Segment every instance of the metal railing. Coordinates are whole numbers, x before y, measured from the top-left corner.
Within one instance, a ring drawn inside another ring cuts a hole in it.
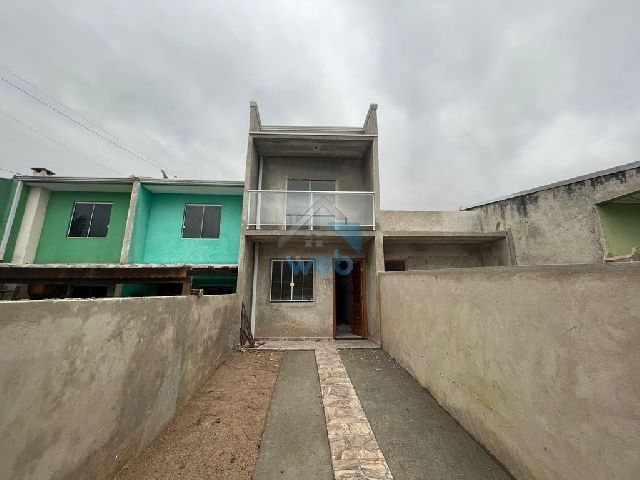
[[[249,190],[249,196],[247,229],[253,229],[324,230],[375,230],[375,198],[373,192],[351,191],[297,191],[275,190]]]

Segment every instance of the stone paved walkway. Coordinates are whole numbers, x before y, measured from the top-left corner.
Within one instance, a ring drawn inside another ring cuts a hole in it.
[[[271,340],[259,348],[265,350],[305,350],[314,352],[317,375],[312,366],[306,367],[306,374],[319,384],[326,428],[321,428],[328,441],[333,475],[336,480],[351,479],[435,479],[506,480],[510,477],[432,398],[425,390],[374,343],[366,341]],[[294,442],[289,445],[290,453],[304,459],[304,449]],[[278,475],[259,478],[284,478]]]

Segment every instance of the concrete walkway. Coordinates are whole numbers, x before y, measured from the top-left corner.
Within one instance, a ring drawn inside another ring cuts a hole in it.
[[[269,480],[273,479],[290,480],[313,479],[334,479],[329,447],[315,358],[313,351],[288,351],[284,354],[265,427],[254,475],[254,480]]]
[[[511,476],[459,426],[413,378],[382,350],[367,342],[362,350],[345,343],[348,348],[338,350],[340,342],[280,342],[272,347],[285,351],[266,425],[254,479],[337,479],[368,478],[372,479],[507,480]]]
[[[467,433],[410,375],[382,350],[341,350],[340,354],[366,414],[395,479],[456,480],[469,479],[478,480],[511,479],[510,475],[483,449]]]

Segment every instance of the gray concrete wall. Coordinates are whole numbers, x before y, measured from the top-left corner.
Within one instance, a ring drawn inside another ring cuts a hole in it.
[[[13,302],[0,302],[0,467],[0,478],[59,479],[95,479],[108,478],[155,437],[223,359],[237,339],[237,295],[200,297],[117,298],[94,300],[56,300]]]
[[[333,337],[333,303],[334,293],[333,264],[329,265],[330,273],[320,273],[317,264],[314,271],[314,302],[290,302],[270,303],[270,297],[271,279],[271,259],[283,259],[290,255],[294,260],[298,255],[303,259],[313,258],[319,256],[327,256],[331,257],[336,246],[309,247],[299,244],[288,244],[280,248],[277,244],[259,244],[259,255],[256,300],[256,337]]]
[[[482,229],[478,212],[455,211],[398,211],[382,210],[380,213],[380,229],[385,233],[410,231],[449,232],[480,232]]]
[[[603,261],[605,245],[596,204],[617,197],[640,191],[640,168],[628,170],[501,201],[474,208],[472,212],[479,213],[484,231],[511,230],[517,263],[521,265],[600,263]]]
[[[294,158],[290,157],[265,157],[263,161],[263,167],[262,190],[287,190],[287,179],[333,180],[337,182],[336,189],[344,191],[372,191],[372,186],[364,174],[366,161],[361,159],[322,157]]]
[[[638,479],[640,472],[640,357],[638,350],[640,334],[640,265],[598,265],[454,269],[429,272],[380,273],[382,333],[383,347],[402,365],[476,438],[488,448],[518,479],[617,480]]]

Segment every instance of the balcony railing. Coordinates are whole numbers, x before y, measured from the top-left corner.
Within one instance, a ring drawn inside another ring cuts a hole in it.
[[[250,190],[249,195],[248,216],[247,229],[335,230],[375,230],[375,198],[373,192],[348,191],[295,191],[273,190]]]

